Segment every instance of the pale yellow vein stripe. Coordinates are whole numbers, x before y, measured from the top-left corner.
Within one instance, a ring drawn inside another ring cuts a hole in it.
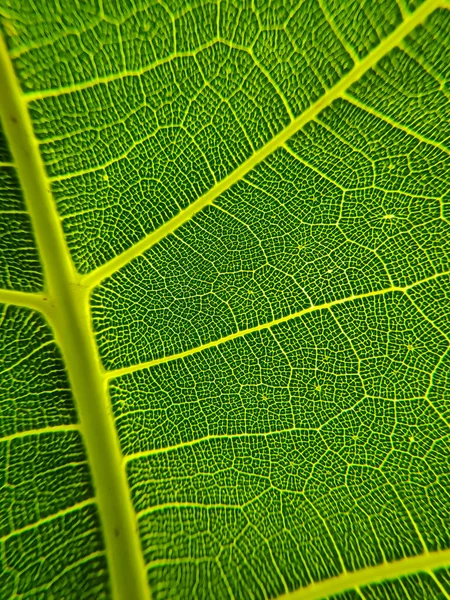
[[[293,426],[288,428],[270,431],[256,432],[229,433],[208,435],[202,437],[180,442],[170,446],[164,446],[152,448],[148,450],[138,451],[123,457],[123,464],[126,465],[131,462],[152,456],[162,454],[167,454],[195,446],[200,446],[206,443],[216,442],[224,440],[226,441],[242,439],[250,439],[261,438],[266,439],[301,431],[318,431],[320,428],[311,427],[307,428]],[[266,477],[262,474],[261,478]]]
[[[25,307],[45,313],[48,309],[49,303],[47,296],[42,293],[31,293],[12,290],[0,289],[0,303]]]
[[[396,579],[400,577],[423,572],[427,573],[450,565],[450,549],[430,552],[390,562],[385,562],[376,566],[363,568],[353,572],[349,571],[323,581],[315,583],[278,597],[278,600],[318,600],[358,587],[379,583],[383,581]]]
[[[428,0],[402,23],[394,32],[387,37],[370,53],[352,68],[350,72],[298,117],[241,165],[197,200],[158,229],[147,236],[132,247],[80,279],[83,285],[92,288],[136,257],[140,255],[189,220],[198,212],[211,203],[221,194],[242,178],[258,164],[283,144],[321,111],[344,93],[350,85],[359,79],[418,25],[422,23],[436,8],[443,5],[442,0]]]
[[[52,433],[63,433],[71,431],[80,431],[80,426],[77,424],[64,424],[66,425],[49,426],[36,429],[27,430],[16,432],[12,434],[4,436],[0,438],[0,442],[7,442],[11,441],[15,439],[21,439],[25,437],[32,436],[37,436]]]
[[[352,45],[348,43],[336,23],[333,13],[324,7],[323,0],[318,0],[319,7],[325,17],[326,20],[332,29],[334,34],[346,51],[351,57],[354,62],[355,63],[359,62],[359,57]]]
[[[54,97],[71,94],[122,80],[129,77],[139,77],[160,67],[171,63],[177,59],[192,57],[195,58],[203,51],[214,46],[215,44],[220,43],[226,46],[230,49],[239,51],[250,55],[255,64],[261,71],[280,97],[288,114],[292,117],[291,111],[283,94],[277,85],[272,79],[270,74],[257,59],[251,47],[242,46],[219,36],[217,36],[212,39],[198,46],[194,49],[189,51],[178,51],[170,54],[154,62],[139,69],[129,70],[123,70],[120,72],[77,83],[67,86],[36,91],[32,91],[24,93],[24,100],[28,103]],[[79,175],[76,172],[73,176]],[[13,53],[12,58],[16,58]]]
[[[439,590],[442,597],[448,600],[450,600],[450,595],[444,587],[443,585],[438,579],[435,573],[431,572],[430,574],[435,584]]]
[[[162,504],[150,506],[150,507],[140,510],[137,514],[138,520],[153,513],[168,510],[188,508],[186,509],[197,508],[201,510],[214,510],[218,509],[233,510],[243,510],[249,502],[244,505],[219,503],[205,504],[197,502],[184,501],[186,502],[169,502]]]
[[[410,13],[410,9],[408,8],[406,4],[406,0],[397,0],[397,5],[401,13],[403,19],[405,19],[408,14]]]
[[[362,299],[384,295],[395,292],[401,293],[405,293],[409,290],[419,285],[443,276],[449,275],[450,271],[445,271],[423,279],[404,287],[394,286],[364,293],[349,296],[318,305],[314,305],[301,310],[267,322],[242,330],[240,330],[226,336],[176,354],[163,357],[142,363],[104,372],[105,379],[111,379],[148,368],[156,365],[183,358],[203,351],[209,348],[215,347],[235,339],[240,338],[255,332],[269,329],[279,324],[284,323],[311,313],[328,309],[346,303]]]
[[[105,557],[105,550],[96,550],[98,551],[91,552],[82,558],[71,563],[60,570],[57,570],[55,576],[38,587],[32,588],[33,593],[33,597],[41,598],[47,596],[48,598],[48,590],[56,588],[56,583],[76,569],[80,566],[85,565],[94,560],[100,557]],[[18,598],[23,598],[23,595],[14,597]],[[77,541],[81,541],[79,537]]]
[[[406,558],[391,562],[386,562],[376,566],[363,568],[356,571],[350,571],[342,574],[277,597],[277,600],[321,600],[349,590],[388,581],[392,581],[402,577],[419,573],[426,573],[433,576],[433,571],[450,566],[450,550],[446,549]],[[150,562],[147,566],[148,570],[166,566],[184,564],[193,564],[210,560],[206,558],[184,558],[161,559]]]
[[[426,137],[398,122],[387,115],[378,111],[374,108],[362,102],[354,96],[348,93],[344,93],[343,96],[347,101],[390,125],[395,128],[403,131],[409,135],[414,137],[417,141],[422,142],[428,145],[431,145],[450,155],[450,150],[440,143]]]
[[[0,542],[3,542],[13,537],[21,534],[27,532],[32,531],[36,529],[43,524],[51,522],[70,513],[80,510],[85,507],[90,505],[94,505],[96,502],[95,498],[90,498],[76,504],[41,519],[35,522],[13,531],[0,538]]]
[[[392,286],[392,287],[339,299],[318,305],[314,305],[301,310],[267,322],[242,330],[237,331],[233,333],[218,339],[176,354],[163,357],[146,362],[105,372],[105,379],[111,379],[148,368],[160,364],[187,357],[187,356],[198,353],[210,348],[218,346],[235,339],[240,338],[253,333],[271,328],[277,325],[311,313],[321,311],[342,304],[356,300],[377,296],[384,295],[391,292],[405,292],[404,288]]]

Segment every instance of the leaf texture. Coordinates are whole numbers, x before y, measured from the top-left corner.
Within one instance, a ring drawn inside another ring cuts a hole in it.
[[[4,84],[0,99],[0,349],[0,594],[1,598],[153,600],[185,599],[442,600],[450,598],[449,398],[450,388],[450,101],[450,5],[444,0],[348,0],[155,2],[151,0],[55,1],[5,0],[1,8],[0,76]]]

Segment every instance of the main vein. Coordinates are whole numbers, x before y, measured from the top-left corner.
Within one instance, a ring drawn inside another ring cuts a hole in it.
[[[108,404],[107,392],[101,372],[101,366],[90,324],[89,291],[77,283],[78,278],[62,233],[60,222],[34,134],[31,121],[3,39],[0,34],[0,79],[3,83],[0,98],[0,114],[11,151],[14,157],[45,273],[47,306],[45,312],[62,352],[68,372],[91,468],[102,525],[113,593],[116,600],[148,600],[150,596],[143,557],[138,536],[136,519],[125,474],[121,464],[122,458],[117,434]],[[25,302],[23,297],[11,292],[2,296],[7,299]],[[30,306],[34,308],[32,299],[30,295]]]
[[[354,66],[339,82],[332,87],[298,117],[292,120],[288,126],[281,131],[237,168],[189,206],[156,230],[148,235],[136,244],[82,278],[82,284],[92,288],[121,268],[134,258],[139,256],[190,219],[198,212],[211,203],[221,194],[242,178],[259,163],[281,146],[307,123],[313,119],[336,99],[342,96],[351,85],[358,80],[384,56],[391,50],[418,25],[422,23],[436,8],[443,5],[441,0],[428,0],[405,20],[371,52]]]

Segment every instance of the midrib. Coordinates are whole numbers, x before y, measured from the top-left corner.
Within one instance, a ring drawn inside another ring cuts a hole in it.
[[[91,467],[105,542],[113,595],[116,600],[150,600],[145,565],[138,535],[137,523],[124,470],[118,437],[110,409],[105,379],[91,327],[89,293],[95,285],[176,229],[245,175],[257,164],[283,144],[309,121],[344,92],[436,8],[443,5],[442,0],[428,0],[331,89],[242,165],[181,213],[133,247],[83,278],[75,270],[64,237],[27,108],[4,41],[0,33],[0,76],[3,85],[0,97],[0,115],[19,175],[45,273],[47,299],[32,293],[28,304],[24,292],[2,292],[3,300],[43,311],[48,319],[63,355],[69,376]],[[450,564],[450,550],[426,554],[343,574],[295,591],[281,597],[290,600],[315,600],[355,587],[423,570],[435,569]]]
[[[138,532],[137,523],[123,466],[119,442],[109,406],[106,384],[102,376],[102,369],[90,324],[89,303],[89,289],[81,285],[67,248],[29,115],[2,36],[0,34],[0,78],[3,87],[0,96],[0,114],[18,172],[27,206],[32,220],[36,240],[45,273],[47,304],[41,306],[54,332],[55,338],[61,350],[68,373],[80,421],[80,426],[89,459],[103,531],[113,596],[117,600],[150,600],[150,594]],[[11,292],[8,297],[24,305],[24,294]],[[39,295],[31,295],[30,307],[37,308]]]

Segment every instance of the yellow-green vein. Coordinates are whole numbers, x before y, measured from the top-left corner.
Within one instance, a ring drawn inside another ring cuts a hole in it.
[[[80,285],[66,245],[29,115],[4,40],[0,36],[0,77],[3,87],[0,97],[0,114],[5,132],[16,165],[44,269],[46,284],[45,294],[52,308],[46,314],[64,358],[80,420],[81,430],[89,458],[101,519],[113,593],[116,600],[149,600],[150,594],[137,529],[136,519],[125,474],[120,462],[122,458],[117,435],[109,408],[106,388],[90,322],[88,289]]]
[[[283,144],[306,124],[317,116],[321,111],[344,93],[353,83],[359,79],[418,25],[422,23],[437,7],[442,6],[442,0],[428,0],[405,20],[395,31],[388,36],[370,53],[352,68],[351,71],[284,129],[275,136],[236,169],[188,207],[180,212],[173,218],[130,248],[82,278],[83,284],[90,287],[94,287],[104,279],[160,241],[190,219],[198,212],[213,201],[221,194],[242,178],[258,164]]]

